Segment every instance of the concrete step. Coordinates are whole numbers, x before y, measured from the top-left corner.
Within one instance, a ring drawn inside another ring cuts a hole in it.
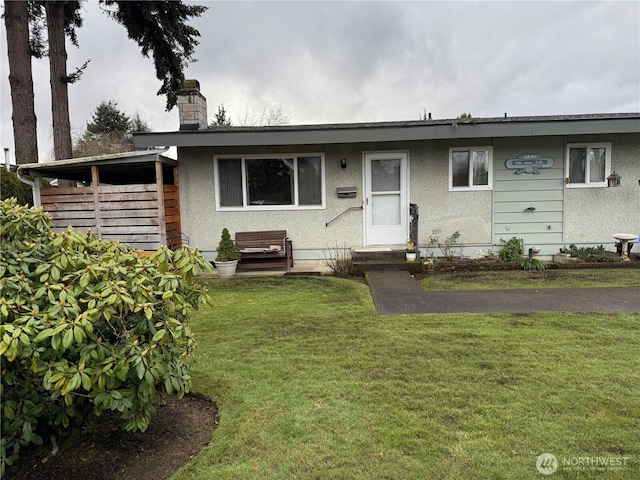
[[[371,247],[353,247],[351,250],[351,257],[354,262],[368,261],[404,261],[406,249],[405,245],[399,245],[397,246]]]
[[[351,268],[351,273],[355,275],[362,275],[366,272],[373,271],[407,271],[411,273],[419,273],[422,269],[421,263],[417,261],[409,262],[403,259],[404,260],[368,260],[364,261],[360,260],[356,261],[352,261]]]

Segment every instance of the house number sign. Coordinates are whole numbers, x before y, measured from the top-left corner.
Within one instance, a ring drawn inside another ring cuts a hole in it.
[[[505,168],[517,171],[513,172],[517,175],[522,174],[540,174],[539,169],[547,169],[553,167],[553,159],[548,157],[542,157],[537,154],[523,154],[515,158],[507,159],[505,162]]]

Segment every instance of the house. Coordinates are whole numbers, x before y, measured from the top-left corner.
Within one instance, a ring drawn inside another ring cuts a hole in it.
[[[439,119],[374,123],[208,128],[206,100],[195,81],[187,81],[177,100],[181,127],[175,132],[141,133],[134,136],[136,146],[148,150],[19,166],[19,176],[34,175],[34,202],[52,214],[56,228],[91,229],[104,238],[119,240],[148,251],[163,245],[178,247],[183,239],[200,248],[209,260],[214,260],[221,230],[227,227],[231,233],[266,230],[286,230],[292,244],[294,261],[299,265],[320,259],[337,247],[404,248],[409,238],[416,242],[424,255],[431,239],[443,242],[458,232],[462,255],[475,256],[479,250],[498,252],[502,242],[516,236],[524,240],[526,248],[540,247],[540,255],[552,255],[567,245],[615,247],[613,235],[623,233],[640,234],[640,113],[484,118]],[[40,189],[42,177],[74,179],[83,186],[61,189]],[[177,147],[178,161],[164,155],[169,146]]]
[[[432,237],[442,241],[458,231],[464,255],[474,255],[478,250],[498,252],[501,242],[517,236],[523,238],[527,248],[539,245],[541,254],[551,255],[567,245],[614,247],[614,233],[640,233],[640,113],[484,118],[346,124],[294,125],[271,127],[207,127],[206,101],[196,81],[187,81],[179,97],[180,131],[135,134],[136,147],[176,146],[181,181],[180,200],[182,232],[212,260],[221,230],[226,226],[231,232],[274,229],[286,229],[293,243],[294,260],[317,260],[327,248],[368,246],[403,247],[410,236],[410,205],[419,246],[423,253]]]

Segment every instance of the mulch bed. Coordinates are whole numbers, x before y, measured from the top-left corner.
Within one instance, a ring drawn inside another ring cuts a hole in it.
[[[54,479],[81,480],[118,480],[123,479],[160,480],[169,478],[173,473],[188,462],[211,442],[213,433],[218,423],[218,410],[216,404],[203,396],[186,395],[180,400],[175,396],[169,397],[166,405],[159,407],[146,432],[125,432],[119,425],[106,418],[89,433],[74,432],[68,437],[57,439],[59,450],[51,457],[52,444],[47,441],[41,447],[22,453],[21,458],[4,473],[7,480],[50,480]]]

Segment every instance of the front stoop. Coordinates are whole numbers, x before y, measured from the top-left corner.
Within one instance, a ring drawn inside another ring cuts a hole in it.
[[[351,256],[352,260],[357,262],[364,261],[405,261],[405,245],[398,246],[385,246],[355,247],[351,248]]]
[[[352,265],[351,270],[353,274],[361,275],[368,271],[403,271],[416,272],[421,268],[420,261],[408,262],[405,257],[405,245],[398,246],[370,247],[355,247],[351,249]]]

